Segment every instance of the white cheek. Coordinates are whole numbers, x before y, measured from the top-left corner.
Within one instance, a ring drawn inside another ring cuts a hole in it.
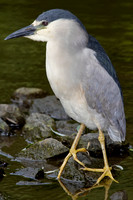
[[[26,36],[24,37],[37,41],[47,42],[48,41],[50,36],[49,35],[49,31],[46,29],[41,29],[43,30],[39,30],[34,33],[34,35]]]

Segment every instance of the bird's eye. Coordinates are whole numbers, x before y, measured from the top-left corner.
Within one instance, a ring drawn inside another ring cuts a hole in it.
[[[48,24],[48,22],[47,21],[43,21],[42,24],[43,26],[47,26]]]

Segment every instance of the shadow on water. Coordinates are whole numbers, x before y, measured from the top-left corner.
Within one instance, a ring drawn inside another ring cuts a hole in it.
[[[9,34],[16,30],[29,24],[43,11],[53,8],[62,8],[70,10],[81,19],[90,34],[97,38],[108,54],[117,72],[123,91],[127,124],[127,139],[133,146],[133,120],[132,116],[133,110],[133,65],[133,11],[133,3],[131,0],[123,1],[125,0],[111,1],[85,0],[83,1],[69,0],[65,2],[56,0],[47,2],[42,0],[33,0],[28,2],[25,0],[14,1],[8,0],[1,0],[0,3],[0,83],[0,103],[10,103],[10,98],[14,90],[20,87],[38,87],[48,91],[51,95],[52,92],[48,83],[45,72],[45,44],[35,42],[21,38],[9,41],[4,41],[4,38]],[[52,199],[57,200],[63,199],[96,200],[94,199],[103,200],[111,199],[109,200],[125,200],[127,199],[132,200],[133,194],[133,152],[130,152],[128,156],[120,162],[120,164],[124,170],[120,172],[118,179],[119,184],[114,183],[110,180],[107,179],[98,186],[90,188],[82,188],[67,182],[60,182],[60,184],[54,180],[45,179],[45,181],[36,185],[30,178],[26,178],[22,176],[10,175],[18,169],[23,168],[23,167],[20,163],[13,160],[13,157],[16,151],[20,151],[25,145],[25,141],[20,137],[0,137],[0,149],[6,153],[0,155],[0,159],[5,161],[10,164],[5,168],[6,176],[0,179],[0,199],[30,200],[43,199],[48,200]]]

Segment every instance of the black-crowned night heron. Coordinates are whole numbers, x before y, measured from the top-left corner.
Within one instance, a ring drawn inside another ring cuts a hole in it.
[[[115,181],[111,172],[111,167],[109,167],[105,147],[105,141],[103,131],[107,132],[112,140],[121,142],[125,140],[126,130],[126,126],[124,110],[123,101],[120,85],[116,75],[116,73],[109,58],[102,47],[95,38],[88,34],[85,28],[78,18],[68,11],[60,9],[54,9],[43,13],[37,17],[37,18],[32,24],[13,33],[6,37],[5,40],[23,36],[38,41],[47,42],[46,51],[46,70],[48,79],[55,94],[60,100],[67,114],[72,118],[81,124],[80,128],[70,150],[69,154],[65,158],[58,175],[59,179],[62,172],[69,158],[73,156],[74,160],[78,162],[83,168],[85,170],[97,172],[103,172],[101,176],[97,179],[97,184],[106,176],[108,176]],[[102,149],[104,161],[104,169],[94,169],[85,167],[83,163],[79,161],[76,155],[77,152],[86,152],[85,148],[76,149],[79,140],[85,126],[93,130],[98,128],[99,132],[99,136],[98,138]]]

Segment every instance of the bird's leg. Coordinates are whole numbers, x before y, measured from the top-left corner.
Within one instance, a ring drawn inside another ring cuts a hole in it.
[[[105,139],[104,135],[100,129],[99,130],[99,135],[98,139],[101,145],[102,152],[103,154],[104,162],[104,166],[103,170],[104,170],[103,174],[99,177],[96,183],[97,184],[106,176],[110,177],[112,180],[118,183],[119,182],[115,180],[112,175],[111,171],[112,167],[109,167],[107,156],[105,146]]]
[[[66,164],[71,156],[73,156],[74,160],[84,167],[86,166],[80,161],[78,159],[76,154],[79,152],[84,152],[88,151],[84,148],[76,149],[77,146],[80,138],[85,128],[85,125],[83,124],[81,124],[80,128],[75,138],[70,150],[68,154],[65,158],[60,168],[60,170],[57,178],[59,179],[61,175]]]
[[[106,153],[105,144],[105,139],[104,135],[100,129],[99,130],[99,135],[98,139],[101,145],[103,155],[104,161],[104,167],[103,169],[87,168],[88,167],[82,168],[82,170],[87,171],[99,172],[103,172],[103,173],[98,179],[95,185],[99,184],[102,179],[106,176],[110,177],[112,180],[118,183],[119,182],[115,180],[112,175],[111,171],[112,167],[109,167],[109,166]]]

